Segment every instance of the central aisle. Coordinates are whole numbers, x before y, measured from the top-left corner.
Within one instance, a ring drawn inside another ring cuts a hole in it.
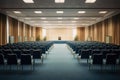
[[[66,72],[74,68],[71,67],[75,65],[73,64],[75,64],[73,60],[74,60],[73,56],[72,55],[68,49],[66,44],[54,44],[54,48],[50,51],[50,53],[47,58],[48,59],[46,63],[47,63],[49,70],[53,71],[55,71],[53,70],[58,71],[58,73],[65,71],[63,72],[67,71]]]
[[[44,79],[46,80],[50,79],[48,80],[77,80],[81,79],[80,76],[82,76],[86,75],[86,71],[85,73],[84,70],[88,71],[88,67],[85,63],[84,68],[81,69],[80,67],[81,67],[77,60],[76,60],[70,52],[70,50],[68,49],[66,44],[54,44],[54,47],[53,48],[48,55],[44,63],[43,62],[43,67],[40,68],[41,74],[40,74],[42,78],[42,80]],[[86,80],[88,77],[85,77]],[[46,74],[46,78],[45,76]]]

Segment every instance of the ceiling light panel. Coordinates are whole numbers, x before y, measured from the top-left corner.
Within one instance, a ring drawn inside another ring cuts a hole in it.
[[[95,0],[86,0],[85,3],[95,3],[97,1]]]
[[[38,14],[42,13],[42,11],[34,11],[34,13]]]
[[[13,11],[14,13],[18,14],[22,13],[19,11]]]
[[[78,18],[73,18],[76,19],[80,19]]]
[[[40,19],[47,19],[43,17],[43,18]]]
[[[56,13],[61,14],[65,12],[62,11],[56,11]]]
[[[22,0],[26,3],[34,3],[34,1],[32,0]]]
[[[86,13],[86,11],[78,11],[78,13],[82,14]]]
[[[66,1],[64,0],[55,0],[55,3],[64,3]]]
[[[56,19],[63,19],[60,17],[58,18]]]
[[[107,13],[107,11],[101,11],[98,13],[103,14]]]

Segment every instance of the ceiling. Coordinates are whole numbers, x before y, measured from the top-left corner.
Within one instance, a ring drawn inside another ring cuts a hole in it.
[[[65,3],[55,3],[54,0],[34,0],[34,3],[27,4],[22,1],[24,0],[0,0],[0,12],[1,12],[19,20],[31,25],[32,26],[37,26],[45,28],[52,27],[60,28],[61,27],[85,27],[91,25],[100,21],[106,18],[116,14],[120,12],[120,0],[96,0],[96,2],[94,3],[85,3],[85,0],[65,0]],[[42,11],[42,13],[41,14],[37,14],[33,12],[35,11]],[[57,14],[56,11],[64,11],[64,13],[62,14]],[[108,12],[104,14],[100,14],[99,11],[106,11]],[[87,13],[82,14],[78,13],[78,11],[84,11]],[[20,14],[16,14],[12,11],[19,11],[21,12]]]

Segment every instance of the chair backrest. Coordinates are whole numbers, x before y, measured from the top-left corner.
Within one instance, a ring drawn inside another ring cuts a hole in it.
[[[110,54],[112,52],[108,49],[104,49],[103,51],[102,49],[103,58],[106,58],[107,54]]]
[[[116,64],[117,56],[117,55],[113,53],[114,54],[111,53],[109,54],[107,54],[106,57],[106,64],[112,64],[110,65],[115,64]]]
[[[4,63],[4,55],[0,53],[0,65],[3,65]]]
[[[32,63],[32,59],[30,54],[21,54],[21,62],[20,60],[21,65],[31,65]]]
[[[88,59],[91,53],[90,50],[81,50],[81,58],[83,58]]]
[[[102,51],[98,49],[94,49],[93,51],[92,49],[92,54],[100,54],[101,52]]]
[[[17,55],[17,58],[20,58],[22,53],[22,51],[18,49],[14,49],[13,52],[13,53]]]
[[[93,64],[103,64],[103,58],[102,54],[93,54],[92,58],[93,62]]]
[[[32,55],[34,60],[35,59],[41,59],[42,54],[41,50],[33,50]]]
[[[24,49],[22,50],[23,54],[31,54],[31,51],[26,49]]]
[[[17,65],[18,64],[17,61],[17,55],[15,54],[8,54],[7,57],[7,64],[10,65]]]

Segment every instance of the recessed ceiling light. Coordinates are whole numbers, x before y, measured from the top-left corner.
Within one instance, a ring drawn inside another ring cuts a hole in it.
[[[32,0],[22,0],[26,3],[34,3],[34,1]]]
[[[41,11],[34,11],[34,13],[35,13],[39,14],[43,12]]]
[[[43,18],[40,19],[47,19],[43,17]]]
[[[55,12],[59,14],[60,12],[61,14],[65,12],[61,11],[57,11]]]
[[[72,21],[73,23],[77,21]]]
[[[86,0],[85,3],[95,3],[97,1],[95,0]]]
[[[101,11],[98,13],[103,14],[107,13],[107,11]]]
[[[78,13],[83,14],[87,12],[84,11],[78,11]]]
[[[42,21],[46,23],[49,21]]]
[[[80,19],[78,18],[73,18],[76,19]]]
[[[55,3],[64,3],[66,1],[64,0],[55,0]]]
[[[58,18],[56,19],[63,19],[60,17]]]
[[[60,23],[63,21],[58,21]]]
[[[14,13],[18,14],[22,13],[19,11],[13,11]]]

